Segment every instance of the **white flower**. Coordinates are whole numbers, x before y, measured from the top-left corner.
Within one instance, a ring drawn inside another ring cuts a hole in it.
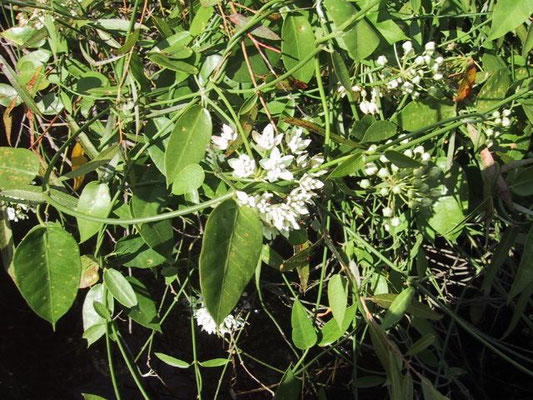
[[[276,146],[280,144],[283,137],[283,135],[275,135],[274,128],[273,124],[268,124],[263,130],[262,134],[260,134],[256,131],[252,131],[252,136],[254,140],[257,144],[258,151],[263,151],[272,150]]]
[[[324,162],[324,156],[321,154],[317,154],[313,156],[312,156],[310,160],[310,164],[312,168],[315,168],[323,164]],[[324,169],[323,172],[321,174],[326,172]]]
[[[486,131],[486,135],[489,137],[493,135],[494,134],[494,130],[491,128],[487,128]]]
[[[377,145],[373,144],[367,149],[367,153],[371,154],[375,152],[377,149]]]
[[[208,311],[205,307],[201,307],[196,309],[193,314],[197,324],[201,329],[209,334],[217,334],[223,335],[234,332],[244,326],[244,321],[237,319],[231,315],[228,315],[220,325],[217,332],[217,327],[215,322]]]
[[[409,94],[413,93],[414,89],[414,85],[410,82],[404,82],[401,88],[402,92]]]
[[[215,147],[221,150],[226,150],[231,142],[237,139],[237,133],[229,125],[223,124],[222,132],[220,136],[212,136],[211,139]]]
[[[379,159],[382,163],[386,163],[390,161],[389,160],[385,155],[381,155],[379,158]]]
[[[492,114],[493,117],[496,118],[500,117],[501,115],[499,111],[494,111]]]
[[[387,83],[387,88],[390,89],[394,89],[398,88],[398,87],[401,82],[401,80],[399,79],[393,79]]]
[[[281,178],[281,179],[286,180],[293,180],[293,174],[286,168],[293,162],[294,156],[290,155],[282,156],[279,150],[276,146],[271,152],[269,158],[264,158],[259,162],[262,168],[267,171],[267,180],[270,182],[274,182]]]
[[[425,58],[422,56],[417,56],[414,61],[414,64],[418,66],[424,64],[425,62]]]
[[[309,174],[304,174],[300,180],[299,179],[299,184],[302,189],[309,192],[315,190],[323,188],[324,184],[322,181],[313,177]]]
[[[371,184],[369,180],[368,179],[364,179],[362,180],[361,180],[359,184],[362,189],[365,189],[369,188]]]
[[[246,193],[242,191],[237,191],[236,194],[237,199],[238,203],[242,206],[248,206],[254,208],[256,205],[256,201],[255,197],[251,196],[250,196]]]
[[[413,47],[411,41],[407,41],[402,44],[402,47],[404,51],[404,55],[406,55],[406,56],[412,53],[413,51]]]
[[[444,60],[445,59],[441,56],[439,56],[435,59],[435,63],[438,65],[439,65],[443,64]]]
[[[437,81],[441,80],[443,78],[443,74],[441,73],[436,73],[433,75],[433,79]]]
[[[427,54],[433,54],[435,52],[436,46],[435,42],[431,41],[425,44],[425,50]]]
[[[266,222],[274,227],[283,234],[287,234],[292,228],[296,230],[300,228],[298,223],[296,219],[298,216],[294,210],[287,204],[282,203],[280,204],[275,204],[270,206],[266,214]]]
[[[375,114],[379,112],[379,109],[377,105],[374,101],[363,100],[360,104],[359,106],[361,111],[365,114]]]
[[[421,154],[419,155],[423,154],[425,150],[423,146],[420,145],[418,146],[413,149],[413,153],[416,154]]]
[[[242,154],[237,158],[233,158],[228,160],[229,166],[234,169],[233,174],[234,178],[246,178],[254,174],[256,167],[255,160],[244,154]]]
[[[384,168],[380,168],[377,174],[380,178],[385,178],[389,176],[389,172],[388,169]]]
[[[417,76],[413,78],[412,81],[413,84],[418,85],[420,83],[421,79],[421,77],[419,76]]]
[[[369,163],[365,165],[365,174],[370,175],[370,176],[376,174],[378,171],[378,167],[373,163]]]
[[[400,221],[401,222],[399,217],[395,217],[391,219],[390,223],[392,227],[396,227],[400,225]]]
[[[402,189],[400,185],[394,185],[392,188],[392,192],[395,194],[400,194],[402,190]]]
[[[289,148],[293,154],[300,154],[305,151],[305,150],[309,145],[312,141],[309,139],[304,139],[301,137],[302,133],[302,129],[299,128],[292,132],[286,135],[285,139]]]
[[[16,215],[15,209],[12,207],[7,207],[6,212],[7,210],[7,216],[9,221],[19,222],[18,221],[18,219]]]
[[[391,217],[393,214],[393,212],[391,208],[390,207],[386,207],[382,209],[383,216],[386,217]]]
[[[382,55],[378,57],[376,61],[377,65],[381,67],[385,66],[388,62],[388,60],[386,56]]]
[[[422,155],[422,161],[429,161],[431,157],[429,153],[425,152]]]
[[[509,117],[511,114],[511,110],[509,109],[505,109],[502,111],[502,115],[505,117]]]
[[[387,196],[389,193],[389,189],[386,187],[382,187],[379,192],[380,195],[383,196]]]
[[[503,117],[501,123],[502,127],[509,127],[511,124],[511,120],[508,118],[507,117]]]

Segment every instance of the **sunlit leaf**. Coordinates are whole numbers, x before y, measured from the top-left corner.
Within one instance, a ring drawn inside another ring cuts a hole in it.
[[[295,14],[287,16],[283,24],[282,31],[282,47],[281,45],[283,63],[286,69],[289,70],[311,53],[313,52],[315,48],[313,31],[310,23],[304,16]],[[308,62],[292,74],[293,77],[307,84],[314,74],[314,68],[313,63]]]
[[[15,275],[18,288],[30,307],[41,317],[47,320],[55,327],[56,322],[67,312],[75,300],[81,276],[81,265],[78,245],[71,235],[58,225],[50,223],[44,226],[37,226],[30,230],[16,249],[13,262]]]
[[[99,183],[94,181],[88,183],[84,188],[79,199],[77,209],[81,213],[96,217],[106,218],[110,212],[112,207],[110,194],[108,185],[104,183]],[[77,222],[80,235],[80,243],[81,243],[87,240],[97,233],[101,228],[103,224],[102,223],[90,221],[82,218],[77,218]]]
[[[40,161],[36,154],[35,154],[29,150],[22,148],[0,147],[0,189],[6,189],[29,183],[37,176],[40,166]]]
[[[105,269],[104,272],[104,278],[103,278],[105,286],[117,301],[129,308],[136,306],[138,302],[134,291],[130,283],[126,279],[118,270],[114,269]]]

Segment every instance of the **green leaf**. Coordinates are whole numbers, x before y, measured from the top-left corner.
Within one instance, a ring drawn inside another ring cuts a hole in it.
[[[347,92],[351,95],[353,94],[351,81],[350,79],[350,75],[342,56],[337,52],[333,52],[331,55],[335,73],[339,81]]]
[[[435,342],[436,338],[433,334],[430,333],[423,336],[409,347],[408,352],[407,350],[406,355],[411,356],[413,356],[424,350]]]
[[[349,175],[353,174],[361,169],[364,165],[364,161],[363,154],[360,152],[354,154],[340,164],[328,175],[328,179],[332,179],[339,178]]]
[[[99,283],[92,287],[87,293],[82,307],[83,331],[89,333],[88,337],[84,336],[88,341],[89,346],[105,334],[106,330],[105,328],[106,320],[97,313],[94,307],[94,302],[104,303],[104,297],[105,289],[103,284]],[[106,304],[111,313],[114,311],[114,303],[112,295],[107,291],[108,296]]]
[[[522,196],[529,196],[533,195],[533,167],[528,167],[530,168],[525,168],[520,170],[516,175],[509,186],[513,193]]]
[[[282,39],[274,32],[265,26],[258,24],[255,28],[250,31],[251,34],[257,37],[265,39],[278,41]],[[248,25],[250,19],[238,13],[235,13],[228,16],[228,19],[241,29]]]
[[[213,359],[207,360],[199,363],[200,366],[210,368],[223,366],[229,363],[229,360],[225,358],[215,358]]]
[[[485,83],[479,93],[477,99],[477,108],[479,112],[484,112],[491,108],[496,104],[505,99],[508,90],[512,83],[511,77],[507,69],[500,69],[493,74]]]
[[[153,216],[162,213],[168,198],[168,192],[163,184],[150,182],[152,175],[152,170],[146,169],[144,176],[144,181],[139,183],[134,190],[134,195],[130,203],[130,208],[132,216],[136,218]],[[167,258],[171,257],[174,244],[174,236],[172,228],[172,224],[170,220],[159,221],[137,225],[138,230],[145,243],[161,255]]]
[[[393,150],[389,150],[384,153],[387,159],[400,168],[416,168],[424,165],[418,161],[411,158],[399,152]]]
[[[210,115],[208,111],[200,106],[196,105],[188,109],[178,120],[171,134],[165,154],[165,168],[167,181],[168,185],[175,181],[178,175],[187,165],[199,163],[203,159],[212,134],[212,124]]]
[[[337,322],[339,329],[342,329],[345,314],[347,305],[348,297],[348,293],[346,289],[346,283],[343,278],[341,274],[334,274],[330,279],[328,285],[327,291],[329,306],[332,312],[334,318]]]
[[[79,199],[77,210],[81,213],[97,217],[105,218],[109,215],[112,206],[110,193],[108,185],[104,183],[99,184],[97,181],[91,181],[84,188]],[[80,243],[82,243],[90,238],[100,230],[103,224],[80,218],[77,218],[77,222],[80,235]]]
[[[262,223],[253,209],[246,207],[240,207],[235,201],[230,199],[217,206],[209,217],[205,229],[199,263],[201,291],[206,307],[218,326],[219,326],[236,305],[243,291],[253,274],[260,256],[262,245]]]
[[[422,389],[424,397],[424,400],[448,400],[448,398],[440,393],[433,385],[428,379],[423,376],[420,376],[421,381],[422,385]]]
[[[122,47],[118,48],[116,52],[118,54],[125,54],[129,52],[137,42],[139,38],[140,30],[141,29],[135,29],[134,31],[129,33]]]
[[[315,40],[312,27],[307,18],[301,15],[288,15],[283,23],[282,32],[282,44],[281,46],[283,63],[286,69],[289,70],[315,50]],[[294,78],[305,83],[309,82],[313,76],[314,72],[314,63],[308,62],[292,74]]]
[[[5,77],[7,78],[10,84],[17,92],[19,96],[28,108],[36,114],[40,116],[42,115],[36,104],[32,96],[26,88],[27,87],[19,85],[18,78],[19,74],[12,69],[5,58],[0,55],[0,69]]]
[[[182,61],[173,60],[166,56],[160,53],[150,53],[148,56],[149,59],[160,66],[176,72],[184,72],[190,75],[194,75],[198,73],[198,69],[192,65]]]
[[[430,96],[428,99],[413,101],[406,105],[401,112],[398,118],[398,123],[401,128],[410,132],[421,130],[442,120],[456,116],[456,111],[454,103],[447,100],[440,100]]]
[[[509,293],[509,298],[511,299],[521,293],[533,283],[533,261],[532,263],[533,255],[533,225],[531,225],[526,238],[519,266]]]
[[[357,309],[357,305],[352,305],[346,309],[342,326],[339,330],[339,326],[334,318],[328,321],[322,328],[319,333],[319,341],[318,346],[323,347],[328,346],[333,343],[340,338],[348,329],[354,318]]]
[[[97,395],[85,393],[82,393],[83,399],[86,400],[106,400],[105,398]]]
[[[383,320],[382,325],[383,329],[388,329],[395,325],[403,316],[407,311],[411,301],[415,293],[414,287],[408,287],[401,292],[394,300],[389,307],[385,316]]]
[[[192,36],[197,36],[204,32],[211,17],[214,11],[213,7],[200,7],[196,13],[191,23],[189,31]]]
[[[155,330],[160,332],[161,330],[159,323],[155,302],[151,298],[150,293],[146,286],[139,280],[129,275],[126,279],[131,285],[134,291],[138,301],[137,305],[129,309],[127,315],[139,324],[149,329]]]
[[[498,0],[493,10],[491,30],[487,39],[488,40],[493,40],[498,38],[513,30],[523,23],[528,20],[533,12],[533,0],[522,0],[518,1],[514,0]]]
[[[295,376],[291,366],[290,365],[284,374],[274,396],[274,400],[298,400],[301,392],[302,382]]]
[[[43,115],[55,115],[60,114],[64,107],[62,102],[59,96],[54,93],[48,93],[41,98],[36,102],[38,108]]]
[[[361,141],[363,143],[371,143],[383,141],[392,137],[396,134],[397,130],[397,126],[393,123],[388,121],[376,121],[366,130],[363,137]]]
[[[103,278],[105,286],[111,293],[115,299],[126,307],[130,308],[136,306],[138,303],[137,298],[133,289],[130,283],[126,279],[118,270],[114,269],[105,269]]]
[[[191,364],[187,362],[165,354],[163,353],[157,352],[153,354],[155,354],[157,358],[158,358],[165,363],[173,367],[182,368],[188,368],[192,365]]]
[[[426,305],[419,302],[413,299],[410,303],[407,309],[407,313],[411,314],[411,315],[432,320],[438,320],[442,318],[439,314],[430,308]],[[381,307],[385,308],[389,308],[394,300],[397,298],[398,294],[382,293],[383,294],[378,294],[371,297],[368,299]]]
[[[369,375],[367,376],[357,377],[353,385],[357,388],[369,388],[383,385],[386,381],[385,377],[381,376],[373,375]]]
[[[177,175],[174,180],[172,184],[172,193],[176,195],[180,195],[188,193],[199,188],[202,184],[205,178],[205,174],[203,169],[200,165],[196,164],[191,164],[184,167]]]
[[[123,265],[128,267],[141,268],[153,268],[165,262],[166,258],[148,246],[140,236],[127,236],[121,238],[117,243],[115,249],[115,255],[118,257],[114,263],[117,265]]]
[[[72,236],[58,225],[50,223],[43,226],[37,226],[30,230],[16,249],[13,262],[15,275],[18,288],[30,307],[41,317],[50,322],[54,328],[56,323],[69,309],[76,298],[81,274],[81,265],[78,245]]]
[[[523,44],[523,46],[522,57],[526,58],[531,50],[533,49],[533,24],[530,24],[527,35],[526,39]]]
[[[367,13],[366,17],[376,29],[390,45],[402,40],[407,40],[408,38],[399,26],[394,22],[393,18],[389,13],[386,6],[386,2],[382,1],[380,4],[378,9],[374,9]],[[373,0],[365,0],[357,2],[361,8],[364,8],[370,4]]]
[[[47,202],[45,201],[41,186],[27,185],[18,185],[5,189],[0,190],[0,199],[10,201],[28,204],[39,204]],[[67,207],[74,208],[77,206],[78,199],[63,192],[55,189],[50,190],[50,197]]]
[[[378,46],[380,41],[379,37],[372,26],[364,19],[360,19],[345,30],[337,38],[341,47],[346,48],[350,56],[356,61],[362,61],[372,54]],[[345,0],[324,0],[324,4],[327,10],[329,16],[337,28],[350,19],[353,15],[357,13],[357,9],[349,2]]]
[[[35,154],[29,150],[22,148],[0,147],[0,189],[7,189],[26,184],[31,182],[38,174],[40,166],[40,161],[36,154]]]
[[[12,101],[15,101],[15,106],[20,104],[21,100],[17,92],[13,87],[9,85],[4,83],[0,83],[0,105],[5,106],[3,107],[8,107],[11,105]]]
[[[305,350],[315,345],[317,341],[317,335],[312,323],[309,318],[305,309],[298,299],[296,299],[293,305],[291,315],[292,336],[292,340],[296,347],[302,350]]]

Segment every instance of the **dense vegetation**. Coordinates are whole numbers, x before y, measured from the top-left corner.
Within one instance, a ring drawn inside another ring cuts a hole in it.
[[[77,312],[89,351],[100,351],[113,394],[94,388],[84,399],[118,398],[293,399],[411,399],[530,398],[533,372],[531,297],[533,290],[533,172],[531,146],[533,99],[531,52],[533,48],[533,0],[326,0],[308,1],[132,0],[3,0],[0,65],[4,79],[0,86],[5,146],[0,147],[0,241],[3,265],[29,307],[55,329],[64,314]],[[8,398],[24,398],[11,387],[3,389]],[[179,389],[180,382],[191,382],[187,390]]]

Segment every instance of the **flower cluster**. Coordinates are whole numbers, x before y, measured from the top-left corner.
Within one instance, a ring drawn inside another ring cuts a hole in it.
[[[9,221],[17,222],[21,220],[25,220],[29,218],[28,213],[29,211],[35,212],[35,210],[27,205],[18,203],[13,203],[6,208],[7,217]]]
[[[264,233],[266,237],[271,238],[280,233],[286,237],[291,230],[300,228],[298,221],[309,213],[308,207],[318,195],[317,191],[321,189],[324,184],[318,177],[327,171],[304,173],[305,169],[318,167],[324,160],[320,153],[311,157],[307,149],[312,140],[304,137],[303,129],[298,128],[286,133],[277,133],[273,124],[268,124],[261,133],[252,131],[253,149],[262,157],[258,163],[248,154],[242,154],[227,161],[232,170],[232,176],[236,179],[253,178],[257,181],[266,181],[271,184],[280,181],[289,181],[296,185],[288,194],[282,193],[278,194],[266,191],[259,194],[251,195],[241,191],[237,191],[237,199],[241,205],[245,205],[256,209],[265,225]],[[224,126],[221,135],[213,137],[213,145],[220,150],[226,149],[231,141],[237,139],[230,127]]]
[[[396,56],[396,66],[388,65],[389,61],[384,55],[377,57],[376,63],[382,70],[377,74],[385,84],[385,89],[393,94],[402,93],[400,94],[409,95],[414,98],[418,98],[423,91],[431,90],[434,86],[434,81],[439,81],[443,79],[443,75],[441,68],[444,62],[444,58],[436,53],[436,46],[435,42],[429,42],[425,44],[423,53],[418,55],[415,52],[412,44],[409,40],[402,44],[403,55],[401,59]]]
[[[397,211],[403,203],[412,209],[430,206],[436,198],[444,194],[440,189],[430,189],[436,185],[429,184],[439,179],[442,171],[437,167],[430,164],[431,155],[421,146],[417,146],[413,150],[407,149],[402,154],[418,162],[421,166],[414,168],[400,168],[391,162],[385,155],[381,155],[377,161],[366,163],[364,167],[365,178],[359,181],[359,186],[366,190],[372,190],[378,195],[384,198],[386,206],[381,211],[383,216],[387,219],[384,225],[386,230],[400,225],[401,221]],[[372,145],[367,152],[371,154],[375,151],[376,147]]]
[[[195,319],[197,324],[201,329],[209,334],[217,334],[223,336],[227,334],[231,334],[241,329],[244,325],[244,321],[240,318],[236,318],[231,314],[227,316],[221,324],[217,327],[215,322],[208,311],[203,304],[203,299],[200,297],[191,299],[191,305],[194,309],[193,316]]]
[[[423,91],[436,92],[435,82],[443,79],[442,67],[445,59],[436,53],[436,45],[434,41],[426,43],[422,54],[417,55],[410,40],[402,44],[403,54],[401,58],[396,53],[396,65],[389,64],[389,59],[385,55],[381,55],[375,60],[378,81],[373,82],[370,74],[369,90],[359,85],[351,86],[351,90],[359,100],[359,109],[364,114],[377,114],[379,110],[379,98],[386,94],[391,96],[404,95],[410,96],[414,99],[418,98]],[[345,87],[339,86],[338,91],[342,98],[346,95]]]
[[[512,122],[512,111],[509,109],[505,109],[501,111],[494,111],[491,116],[488,120],[484,122],[486,126],[485,133],[487,139],[485,143],[487,147],[491,147],[494,143],[494,139],[499,138],[502,133],[501,129],[506,130],[511,126]]]

